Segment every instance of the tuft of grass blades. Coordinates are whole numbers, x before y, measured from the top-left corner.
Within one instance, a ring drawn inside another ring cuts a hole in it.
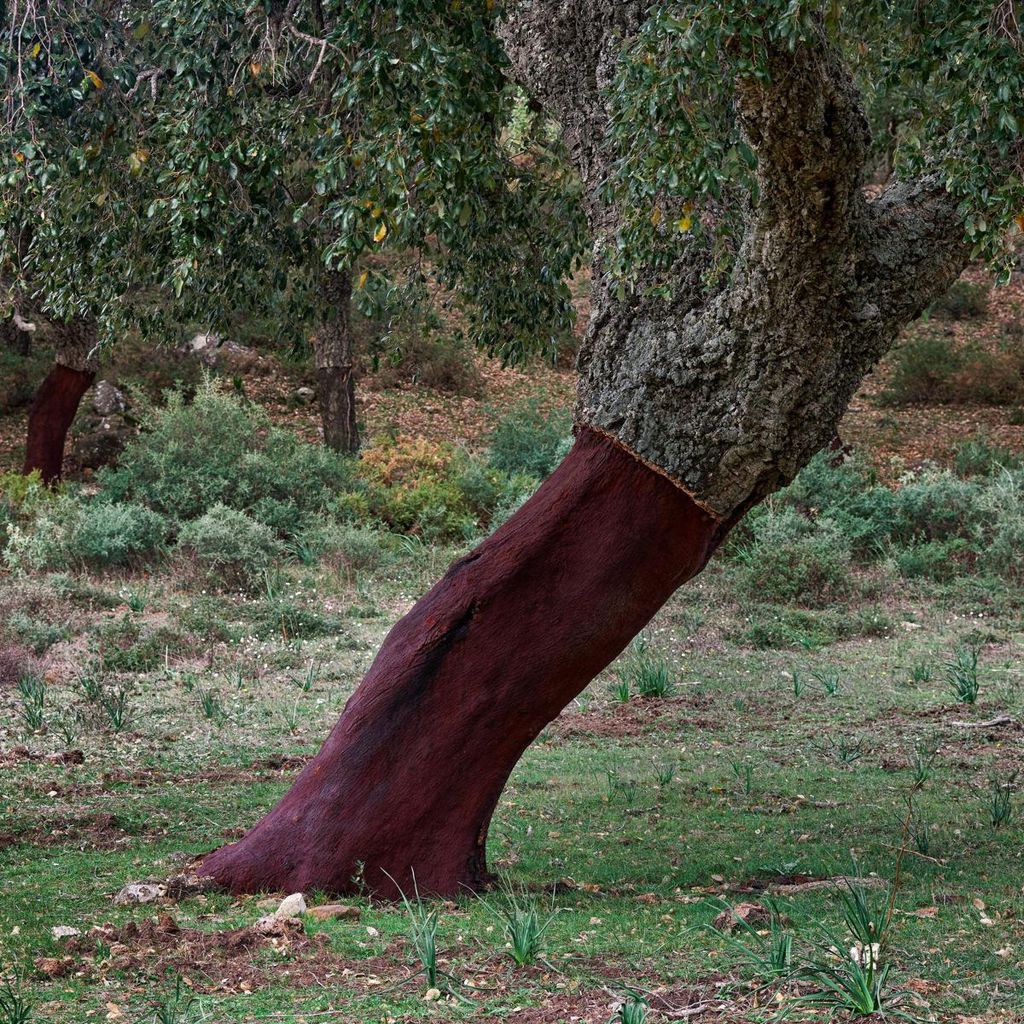
[[[543,951],[545,934],[559,913],[553,902],[547,910],[542,909],[538,900],[523,889],[517,890],[510,881],[503,879],[500,884],[497,899],[493,902],[480,897],[480,901],[499,922],[509,949],[509,954],[517,965],[525,966],[534,962]]]

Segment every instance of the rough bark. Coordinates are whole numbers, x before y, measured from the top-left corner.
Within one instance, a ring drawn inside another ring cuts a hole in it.
[[[97,342],[95,326],[89,321],[76,320],[53,326],[56,343],[55,364],[36,392],[28,419],[24,473],[39,472],[43,481],[50,484],[59,480],[62,474],[66,439],[82,398],[95,379],[97,368],[95,351]]]
[[[351,328],[351,275],[346,271],[330,271],[325,275],[324,288],[325,315],[314,342],[318,400],[320,407],[325,445],[337,451],[346,452],[358,452],[360,442],[356,418],[353,370],[353,342]]]
[[[722,518],[787,483],[815,452],[827,444],[859,383],[894,341],[900,329],[948,287],[966,263],[968,253],[953,202],[937,178],[894,184],[870,204],[862,193],[870,140],[858,95],[839,59],[825,40],[770,56],[770,82],[736,81],[736,114],[744,137],[758,157],[758,201],[749,208],[736,262],[726,286],[708,293],[701,284],[704,254],[698,246],[678,265],[672,300],[645,297],[643,269],[636,292],[622,300],[601,266],[619,219],[616,210],[604,204],[600,187],[611,166],[602,89],[610,81],[623,38],[649,5],[608,0],[525,0],[512,6],[502,31],[517,77],[562,123],[585,184],[595,244],[592,320],[580,354],[577,420],[615,437],[637,456],[671,477],[709,511]]]
[[[486,881],[485,842],[490,817],[511,770],[537,734],[620,651],[682,582],[700,570],[726,531],[671,483],[647,469],[618,445],[584,428],[566,460],[516,516],[453,567],[392,631],[318,756],[308,764],[284,799],[242,840],[206,856],[201,869],[234,891],[323,889],[349,891],[360,870],[372,891],[394,895],[394,882],[411,892],[413,872],[420,892],[454,894]]]

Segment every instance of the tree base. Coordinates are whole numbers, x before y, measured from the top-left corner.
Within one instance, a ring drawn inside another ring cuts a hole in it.
[[[94,381],[95,371],[76,370],[57,363],[45,378],[37,391],[29,414],[25,460],[23,470],[25,475],[38,470],[43,481],[48,484],[58,481],[62,474],[66,438],[83,396]]]
[[[583,427],[569,456],[516,515],[463,559],[392,629],[369,671],[318,755],[307,765],[283,799],[245,837],[206,856],[198,869],[232,891],[369,891],[394,897],[400,889],[451,896],[487,884],[485,848],[490,817],[513,768],[536,735],[628,644],[679,585],[702,568],[727,528],[700,509],[686,494],[610,440]]]

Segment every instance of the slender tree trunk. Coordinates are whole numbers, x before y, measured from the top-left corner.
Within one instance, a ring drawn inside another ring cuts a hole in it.
[[[949,286],[969,258],[955,203],[937,176],[894,184],[869,204],[862,188],[868,150],[867,127],[856,92],[826,36],[769,54],[769,75],[736,79],[738,127],[757,157],[757,195],[749,197],[734,265],[715,287],[705,283],[713,255],[699,235],[690,235],[670,271],[658,263],[636,269],[636,289],[625,290],[603,270],[624,216],[607,202],[606,94],[621,43],[643,20],[648,0],[509,0],[500,30],[516,76],[559,122],[582,181],[595,246],[592,315],[578,365],[577,443],[566,460],[516,516],[462,561],[395,627],[323,748],[279,804],[240,841],[206,856],[200,868],[234,891],[354,888],[353,875],[380,893],[416,882],[422,891],[452,894],[486,879],[484,851],[488,823],[508,774],[533,738],[628,642],[680,584],[700,570],[728,529],[750,506],[785,483],[832,438],[853,391],[907,323]]]
[[[357,452],[360,443],[356,419],[353,367],[353,350],[351,326],[351,274],[347,271],[328,271],[325,278],[325,300],[326,314],[314,342],[318,400],[320,406],[325,444],[337,452]]]
[[[29,414],[26,445],[26,454],[23,471],[26,475],[37,470],[46,484],[57,482],[62,474],[66,438],[82,398],[95,379],[97,369],[95,359],[96,333],[93,323],[79,320],[56,326],[57,348],[55,365],[38,388]]]
[[[451,894],[486,880],[485,843],[490,818],[511,770],[534,738],[626,645],[682,582],[699,571],[727,530],[665,478],[642,464],[613,441],[583,428],[570,455],[518,514],[461,561],[396,625],[318,756],[307,765],[286,797],[245,838],[206,857],[201,869],[232,890],[347,890],[362,870],[365,883],[377,893],[395,894],[395,882],[411,892],[413,874],[420,891]]]

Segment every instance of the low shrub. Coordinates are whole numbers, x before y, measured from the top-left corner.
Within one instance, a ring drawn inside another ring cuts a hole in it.
[[[393,541],[383,531],[369,527],[337,522],[333,520],[311,527],[301,538],[314,558],[326,560],[337,567],[345,567],[354,571],[372,571],[392,562],[394,558]]]
[[[392,335],[393,344],[389,351],[376,355],[373,368],[377,386],[394,387],[408,383],[460,395],[475,396],[481,394],[482,378],[471,347],[461,334],[445,335],[424,325],[423,329],[404,332],[400,336]]]
[[[493,470],[473,468],[467,457],[447,444],[439,444],[423,439],[404,436],[381,442],[364,452],[359,471],[366,482],[369,509],[389,530],[417,536],[430,543],[464,539],[476,533],[480,525],[488,522],[504,485],[501,474]]]
[[[249,590],[257,589],[265,573],[281,555],[283,550],[270,527],[239,511],[217,503],[199,518],[184,525],[179,534],[177,552],[187,566],[196,571],[213,586]]]
[[[955,320],[971,319],[983,317],[988,312],[989,298],[989,290],[983,285],[963,280],[955,281],[946,293],[932,305],[931,311]]]
[[[995,405],[1016,404],[1024,395],[1024,356],[1016,346],[1006,345],[994,351],[975,344],[957,346],[953,339],[940,335],[929,334],[912,338],[894,352],[892,374],[888,385],[879,398],[882,404],[896,406],[912,404],[984,404]]]
[[[10,529],[5,559],[11,567],[24,571],[78,567],[103,568],[141,562],[162,550],[169,532],[169,525],[163,516],[140,504],[97,500],[85,502],[70,493],[65,493],[38,510],[35,516]]]
[[[911,404],[922,404],[941,401],[951,378],[963,365],[962,358],[951,339],[938,335],[928,334],[909,339],[894,351],[892,375],[886,388],[880,397],[883,404],[895,406]]]
[[[567,452],[571,442],[572,415],[566,410],[545,411],[537,398],[531,398],[515,406],[500,420],[491,436],[488,460],[491,466],[510,474],[525,474],[542,480],[548,476]]]
[[[360,489],[352,459],[319,445],[306,444],[290,432],[271,426],[267,414],[207,376],[189,403],[181,392],[168,392],[165,406],[145,410],[142,433],[127,446],[116,469],[104,469],[98,476],[110,500],[139,502],[175,521],[186,522],[201,517],[216,504],[243,512],[284,536],[294,536],[315,516],[345,506],[347,495]]]
[[[763,599],[794,602],[812,607],[821,606],[849,593],[851,588],[851,550],[847,539],[831,519],[810,520],[793,509],[784,507],[765,507],[751,523],[752,539],[736,552],[741,590],[750,593],[758,593]]]

